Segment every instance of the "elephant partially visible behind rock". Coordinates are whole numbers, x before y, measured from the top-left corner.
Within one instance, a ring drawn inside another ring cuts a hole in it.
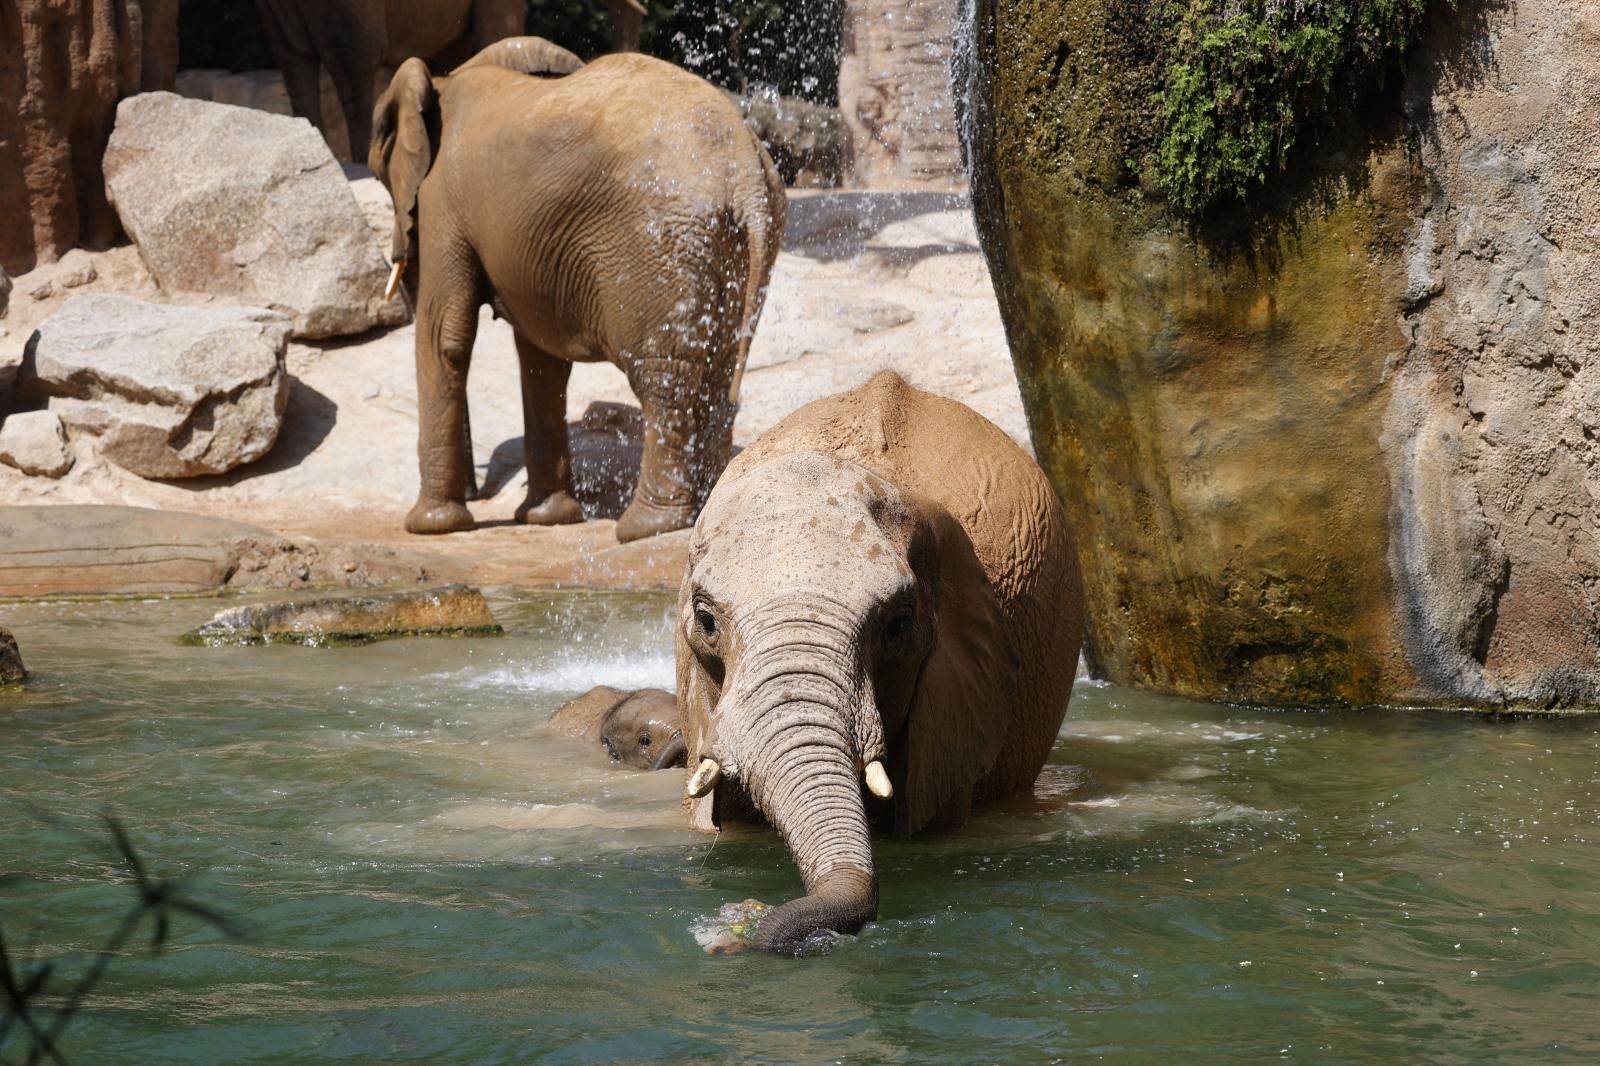
[[[598,744],[612,761],[643,770],[660,770],[684,765],[685,757],[681,714],[673,694],[657,689],[625,691],[601,684],[564,704],[554,712],[549,722],[551,730],[562,735],[583,738]]]
[[[352,157],[365,151],[370,138],[375,78],[392,72],[409,57],[420,57],[443,72],[498,40],[523,32],[524,0],[305,0],[256,0],[273,54],[282,70],[294,115],[308,119],[319,131],[325,131],[329,120],[323,111],[319,72],[326,70],[338,94]]]
[[[0,217],[0,267],[17,274],[31,270],[38,262],[52,262],[77,244],[103,249],[117,237],[118,223],[106,200],[100,160],[112,130],[117,101],[136,92],[173,88],[177,62],[177,0],[9,0],[0,11]]]

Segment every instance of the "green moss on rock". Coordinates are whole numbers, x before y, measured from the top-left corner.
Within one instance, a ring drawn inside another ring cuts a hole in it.
[[[1155,186],[1178,211],[1195,217],[1227,199],[1242,201],[1288,163],[1292,149],[1307,139],[1314,140],[1347,102],[1383,82],[1421,35],[1430,0],[1167,0],[1156,7],[1154,34],[1163,84],[1155,96],[1156,145],[1146,164]]]

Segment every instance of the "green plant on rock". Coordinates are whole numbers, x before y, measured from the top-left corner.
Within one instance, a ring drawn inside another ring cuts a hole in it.
[[[1251,190],[1285,167],[1291,151],[1305,136],[1315,137],[1345,105],[1396,72],[1406,52],[1420,37],[1430,0],[1166,0],[1155,10],[1163,46],[1164,85],[1155,98],[1161,127],[1151,166],[1157,187],[1180,212],[1196,217],[1228,197],[1244,202]]]

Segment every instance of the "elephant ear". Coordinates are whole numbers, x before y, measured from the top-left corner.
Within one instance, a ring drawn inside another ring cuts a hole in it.
[[[418,241],[418,196],[438,150],[440,128],[439,99],[425,61],[414,57],[403,62],[377,105],[373,125],[374,133],[368,163],[390,191],[393,202],[394,225],[391,255],[392,262],[416,263]]]
[[[925,828],[993,768],[1009,731],[1016,670],[1001,604],[964,528],[942,507],[925,503],[917,508],[924,518],[912,549],[912,564],[933,595],[934,637],[910,704],[900,761],[905,785],[896,791],[896,833],[905,836]]]

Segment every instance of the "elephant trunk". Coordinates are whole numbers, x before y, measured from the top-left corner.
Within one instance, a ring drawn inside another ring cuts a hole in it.
[[[732,694],[744,720],[752,725],[740,773],[758,807],[782,834],[801,874],[807,894],[773,909],[762,918],[755,933],[755,946],[768,951],[796,952],[809,935],[825,930],[852,934],[877,915],[878,890],[861,787],[861,768],[849,724],[852,705],[847,686],[834,682],[834,671],[814,666],[805,673],[773,675],[745,701]]]

